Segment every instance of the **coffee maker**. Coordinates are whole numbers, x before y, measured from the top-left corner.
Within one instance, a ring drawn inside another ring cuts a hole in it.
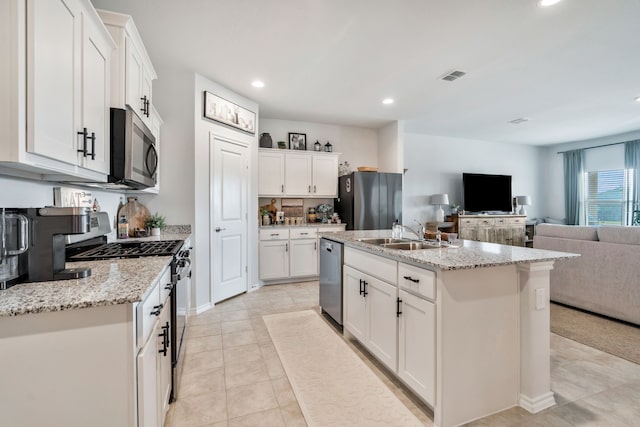
[[[12,250],[10,246],[5,246],[3,261],[13,266],[9,271],[14,274],[5,274],[4,287],[23,282],[37,282],[70,279],[86,277],[91,274],[91,269],[87,268],[79,269],[65,269],[65,258],[66,236],[73,234],[85,234],[91,230],[90,208],[70,207],[45,207],[41,208],[11,209],[5,216],[4,236],[5,242],[26,241],[16,250]],[[20,232],[13,231],[17,226],[11,226],[13,218],[19,218]]]
[[[0,208],[0,289],[5,289],[18,282],[25,277],[27,272],[26,253],[28,249],[28,218],[14,210]]]

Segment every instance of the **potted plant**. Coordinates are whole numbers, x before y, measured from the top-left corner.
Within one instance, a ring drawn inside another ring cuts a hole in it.
[[[151,230],[151,236],[160,236],[160,231],[166,228],[165,217],[155,212],[154,214],[148,217],[145,221],[145,227]]]

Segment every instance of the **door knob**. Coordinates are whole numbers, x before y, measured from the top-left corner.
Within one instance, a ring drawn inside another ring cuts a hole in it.
[[[224,228],[216,227],[215,231],[218,232],[223,231],[221,230],[226,230],[226,228]]]

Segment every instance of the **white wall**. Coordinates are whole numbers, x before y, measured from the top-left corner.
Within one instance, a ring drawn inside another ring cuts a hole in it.
[[[196,244],[196,259],[198,263],[194,266],[198,278],[196,304],[196,308],[203,309],[214,297],[211,282],[210,268],[214,256],[209,241],[213,226],[210,222],[211,215],[210,206],[210,133],[214,133],[218,136],[246,143],[249,148],[249,195],[248,212],[250,213],[248,227],[248,279],[250,288],[258,287],[258,222],[256,216],[250,214],[258,211],[258,133],[251,135],[203,118],[203,91],[208,91],[256,113],[256,117],[260,117],[258,104],[233,92],[222,86],[202,76],[195,74],[195,87],[193,92],[192,109],[194,113],[195,147],[194,152],[195,158],[192,166],[194,170],[194,199],[195,217],[194,237]]]
[[[407,170],[404,176],[403,209],[404,225],[414,226],[414,218],[421,222],[434,221],[436,206],[429,205],[431,194],[448,193],[450,203],[463,204],[462,183],[462,172],[512,175],[512,195],[531,195],[533,204],[527,207],[528,217],[537,217],[544,196],[542,187],[539,183],[540,148],[531,146],[506,144],[456,138],[451,138],[411,133],[404,133],[404,166]]]
[[[260,118],[259,135],[266,132],[271,135],[275,148],[277,141],[284,141],[288,143],[288,133],[305,133],[307,137],[307,150],[313,150],[313,146],[317,139],[322,144],[323,148],[327,141],[331,143],[334,152],[342,153],[339,157],[339,163],[348,161],[353,171],[359,166],[378,166],[378,138],[376,130],[364,128],[317,123],[274,119]]]
[[[547,201],[543,216],[548,216],[554,218],[565,218],[563,156],[557,153],[560,151],[566,151],[575,149],[592,147],[600,145],[622,142],[636,139],[640,139],[640,131],[636,131],[628,133],[599,138],[554,145],[545,147],[542,150],[541,184],[545,191],[545,197]],[[617,150],[602,150],[598,149],[599,153],[613,154]],[[592,150],[588,150],[588,154],[594,154]]]
[[[378,167],[380,172],[385,172],[402,173],[404,166],[404,147],[403,143],[404,133],[404,121],[395,121],[377,130],[378,140]]]

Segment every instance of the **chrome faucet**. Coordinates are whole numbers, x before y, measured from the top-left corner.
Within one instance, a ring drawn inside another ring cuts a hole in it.
[[[425,232],[425,228],[420,222],[415,219],[414,220],[419,226],[418,231],[417,231],[410,227],[402,224],[399,224],[402,228],[410,231],[418,237],[418,240],[425,240],[424,236]]]

